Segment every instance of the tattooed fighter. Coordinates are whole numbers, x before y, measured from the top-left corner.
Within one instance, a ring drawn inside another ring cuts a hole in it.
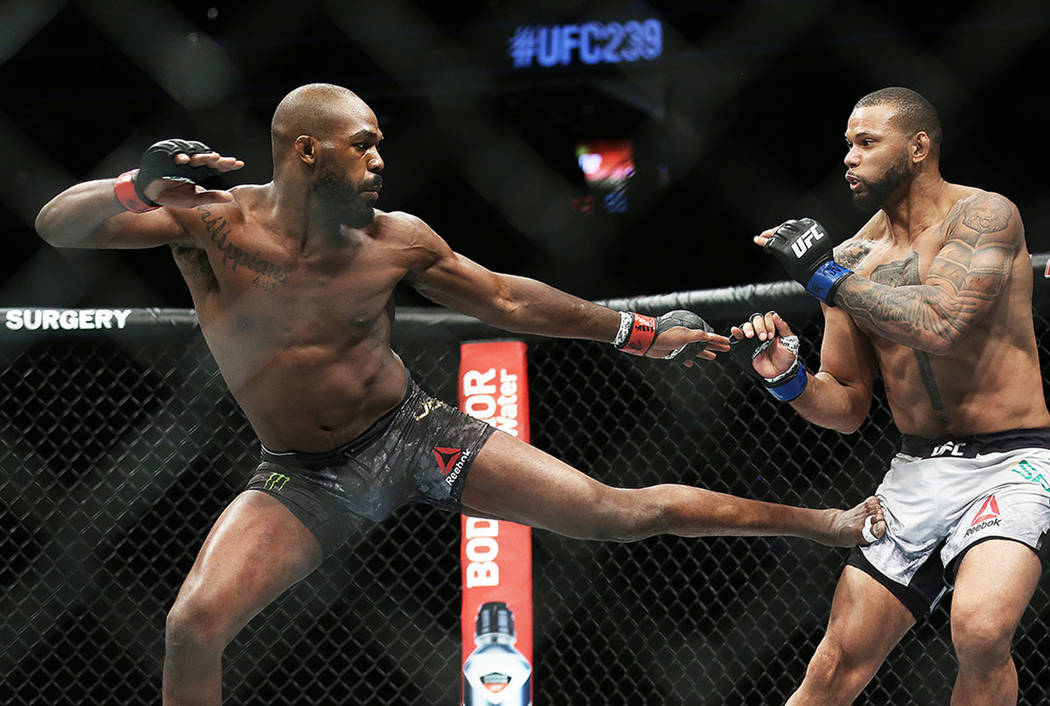
[[[456,253],[418,217],[374,210],[382,184],[381,132],[373,111],[350,90],[327,84],[309,84],[293,91],[279,103],[272,120],[273,182],[239,186],[229,191],[207,191],[193,183],[212,173],[233,171],[244,164],[195,142],[168,140],[149,148],[137,173],[74,185],[45,205],[37,219],[38,233],[55,246],[113,248],[170,245],[193,299],[203,333],[225,380],[262,443],[261,462],[244,490],[217,519],[168,615],[163,680],[164,704],[215,704],[221,701],[221,653],[253,615],[310,572],[363,522],[383,520],[402,504],[413,502],[528,524],[577,538],[628,542],[664,532],[685,536],[790,534],[840,546],[856,545],[873,519],[877,536],[885,529],[874,497],[848,511],[805,509],[752,501],[676,484],[630,489],[608,487],[535,448],[447,406],[421,391],[390,346],[394,286],[403,280],[437,302],[512,331],[605,341],[638,355],[709,360],[729,345],[697,316],[679,312],[656,319],[607,309],[530,279],[494,273]],[[451,468],[435,458],[435,446],[461,450]]]
[[[951,634],[959,665],[951,704],[987,706],[1016,703],[1018,682],[1011,656],[1011,638],[1041,576],[1040,555],[1050,523],[1050,419],[1044,399],[1032,317],[1032,268],[1017,207],[1001,195],[944,181],[937,165],[942,132],[935,109],[923,96],[905,88],[887,88],[863,97],[855,106],[847,124],[846,180],[857,206],[875,213],[859,233],[833,251],[828,234],[813,220],[789,221],[756,237],[755,242],[780,260],[791,275],[823,302],[825,325],[818,373],[808,373],[796,357],[797,340],[777,313],[759,314],[731,330],[741,349],[758,351],[751,362],[770,390],[813,423],[846,433],[856,430],[869,412],[875,370],[881,371],[890,408],[904,439],[877,491],[889,526],[883,541],[853,551],[836,587],[828,628],[790,705],[852,703],[902,636],[953,587]]]

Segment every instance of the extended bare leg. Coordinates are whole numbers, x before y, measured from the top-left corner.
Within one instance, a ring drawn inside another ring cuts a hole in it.
[[[865,517],[874,516],[873,533],[881,538],[886,526],[877,500],[872,496],[850,510],[810,509],[753,500],[684,485],[666,484],[634,489],[616,488],[605,485],[540,450],[505,434],[497,433],[485,444],[470,471],[463,495],[464,511],[511,520],[576,538],[627,542],[665,533],[690,537],[715,536],[798,536],[836,547],[867,543],[861,538]]]

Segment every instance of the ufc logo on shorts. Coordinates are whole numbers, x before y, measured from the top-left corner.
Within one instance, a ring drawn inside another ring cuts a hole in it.
[[[792,248],[797,258],[801,259],[811,247],[813,242],[822,238],[823,234],[816,224],[813,224],[796,240],[792,244]]]
[[[936,447],[931,451],[931,456],[939,456],[943,455],[958,456],[963,456],[962,447],[966,445],[965,443],[957,443],[949,441],[942,445]]]

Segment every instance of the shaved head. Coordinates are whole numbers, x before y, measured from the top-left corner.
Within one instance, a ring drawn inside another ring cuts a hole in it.
[[[368,226],[375,217],[374,204],[382,187],[381,174],[384,164],[377,147],[382,139],[375,114],[361,98],[345,87],[324,83],[302,85],[289,93],[279,103],[272,118],[271,129],[274,169],[273,183],[278,190],[292,199],[304,197],[315,212],[355,228]]]
[[[313,83],[296,88],[282,99],[275,110],[271,124],[271,139],[275,166],[287,157],[297,137],[302,134],[322,139],[332,136],[349,117],[372,113],[363,100],[350,90],[333,84]]]

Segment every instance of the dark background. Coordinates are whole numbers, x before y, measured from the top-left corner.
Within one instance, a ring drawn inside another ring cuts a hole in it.
[[[886,85],[904,85],[922,92],[940,109],[944,126],[943,173],[948,180],[1001,192],[1019,204],[1033,253],[1050,249],[1050,202],[1046,194],[1045,73],[1050,57],[1050,10],[1041,2],[912,3],[882,6],[798,0],[747,2],[421,2],[147,2],[10,2],[0,13],[0,139],[6,165],[0,176],[0,217],[7,226],[0,306],[191,306],[168,250],[58,253],[36,237],[31,224],[40,206],[63,188],[87,178],[111,177],[135,166],[145,146],[171,135],[197,139],[248,163],[235,179],[261,183],[270,180],[268,121],[281,95],[304,82],[331,81],[353,88],[375,109],[385,136],[386,186],[378,207],[422,216],[458,250],[494,269],[531,276],[592,299],[715,287],[784,278],[781,270],[752,246],[750,236],[789,217],[816,216],[841,240],[866,220],[851,204],[843,178],[845,120],[858,97]],[[664,56],[631,64],[514,69],[506,44],[519,25],[659,18],[664,28]],[[588,192],[573,152],[577,141],[627,137],[635,143],[637,171],[628,188],[628,213],[580,212],[572,205]],[[424,303],[413,292],[404,292],[401,303]]]
[[[269,180],[268,120],[280,96],[305,81],[333,81],[355,89],[376,109],[384,134],[385,184],[380,207],[419,214],[462,252],[495,269],[533,276],[594,300],[783,279],[782,270],[752,246],[751,235],[790,216],[813,215],[841,239],[864,223],[843,182],[844,127],[854,101],[874,88],[903,84],[926,94],[943,113],[945,178],[1004,193],[1021,207],[1032,252],[1050,251],[1044,104],[1050,13],[1045,2],[865,4],[788,0],[671,3],[487,2],[128,2],[41,0],[0,4],[0,215],[7,229],[0,266],[0,306],[191,306],[167,249],[117,252],[55,251],[33,235],[32,222],[42,204],[70,184],[132,169],[148,144],[170,136],[193,137],[246,160],[242,181]],[[141,344],[105,335],[90,345],[35,337],[1,346],[0,545],[0,703],[155,703],[160,679],[164,617],[205,533],[253,464],[256,440],[225,390],[197,332],[158,325],[171,340]],[[534,533],[538,703],[774,704],[793,690],[825,628],[832,586],[846,554],[792,539],[694,541],[663,537],[632,545],[575,542]],[[726,365],[684,370],[627,358],[600,344],[549,340],[530,349],[534,442],[609,483],[632,485],[674,480],[753,497],[809,506],[846,506],[874,487],[897,438],[881,396],[861,432],[847,437],[807,424]],[[453,703],[458,687],[458,517],[414,506],[348,547],[256,619],[226,652],[226,694],[235,703]],[[660,18],[666,31],[663,59],[626,66],[514,69],[505,47],[519,25]],[[956,670],[944,608],[905,639],[857,704],[945,703]],[[629,137],[638,152],[625,215],[573,210],[587,192],[573,152],[578,141]],[[1024,704],[1045,701],[1048,599],[1044,586],[1028,610],[1015,644]],[[398,351],[441,397],[452,400],[457,348],[428,339],[437,325]],[[1045,291],[1034,307],[1042,361],[1050,347]],[[813,357],[821,326],[813,301],[799,329]],[[723,331],[731,314],[698,306]]]

